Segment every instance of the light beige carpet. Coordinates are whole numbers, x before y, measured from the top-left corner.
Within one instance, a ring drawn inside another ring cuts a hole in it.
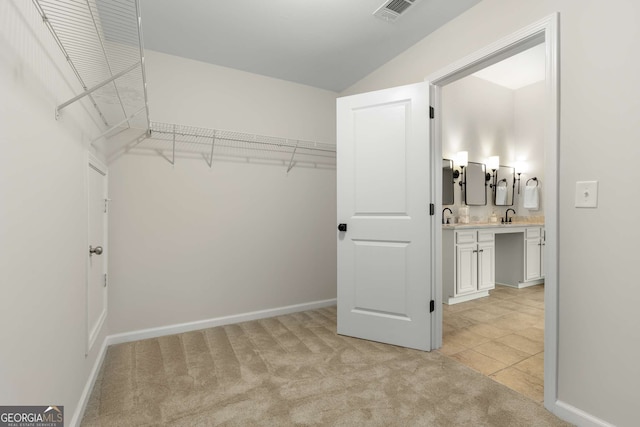
[[[539,404],[437,352],[428,353],[336,335],[336,308],[331,307],[306,312],[118,345],[110,347],[89,402],[82,426],[145,426],[150,425],[201,426],[287,426],[291,425],[384,426],[567,426]]]

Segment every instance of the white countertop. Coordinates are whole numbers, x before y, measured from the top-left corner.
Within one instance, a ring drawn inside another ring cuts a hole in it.
[[[544,227],[544,223],[535,222],[514,222],[505,224],[499,223],[492,223],[484,222],[482,223],[469,223],[443,224],[442,226],[443,230],[450,229],[450,230],[465,229],[476,229],[499,228],[506,228],[529,227]]]

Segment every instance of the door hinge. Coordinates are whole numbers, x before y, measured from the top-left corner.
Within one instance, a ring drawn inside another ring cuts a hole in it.
[[[430,214],[431,216],[435,215],[435,205],[432,203],[430,203]]]
[[[431,119],[434,119],[435,118],[435,114],[434,107],[430,106],[429,109],[429,115]]]
[[[107,275],[105,272],[104,277],[104,287],[107,287]]]
[[[430,313],[435,311],[435,302],[436,301],[432,300],[430,302]]]

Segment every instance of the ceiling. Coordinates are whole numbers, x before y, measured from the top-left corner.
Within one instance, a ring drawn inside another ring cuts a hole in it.
[[[233,1],[211,0],[141,0],[141,14],[145,49],[152,50],[312,86],[337,92],[344,90],[481,0],[418,0],[393,23],[374,17],[373,13],[385,0],[237,0]]]
[[[545,79],[545,44],[543,43],[522,52],[481,70],[472,75],[510,89],[516,90]]]

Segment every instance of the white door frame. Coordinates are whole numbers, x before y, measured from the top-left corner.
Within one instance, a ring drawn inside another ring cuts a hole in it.
[[[557,403],[558,323],[558,298],[559,276],[558,254],[559,218],[559,111],[559,13],[555,13],[464,58],[425,78],[425,80],[431,82],[431,97],[436,117],[432,132],[433,143],[432,172],[437,215],[441,215],[442,203],[442,179],[440,171],[442,154],[441,103],[441,91],[442,87],[513,55],[539,44],[545,43],[546,65],[545,73],[546,87],[544,160],[546,185],[545,196],[545,228],[547,232],[545,255],[545,323],[544,346],[544,406],[554,413],[562,412]],[[432,348],[439,348],[442,344],[442,261],[441,251],[432,250],[435,276],[433,293],[436,301],[436,310],[432,325]],[[436,228],[433,239],[435,248],[441,248],[442,236],[441,228]]]
[[[90,222],[89,218],[90,214],[90,184],[89,176],[90,172],[89,168],[92,168],[105,176],[105,184],[104,188],[105,198],[108,193],[108,170],[107,166],[91,153],[88,153],[86,166],[85,179],[86,184],[87,206],[86,226],[87,234],[87,243],[85,247],[88,255],[88,247],[93,244],[90,240]],[[88,355],[103,327],[107,316],[108,306],[108,300],[105,296],[105,310],[98,322],[98,326],[94,336],[90,336],[88,299],[90,280],[90,272],[89,257],[87,254],[86,261],[85,316],[85,331],[86,341],[85,356]],[[104,234],[103,241],[103,251],[102,255],[104,264],[104,272],[106,275],[108,268],[108,225],[107,214],[104,218],[103,232]]]

